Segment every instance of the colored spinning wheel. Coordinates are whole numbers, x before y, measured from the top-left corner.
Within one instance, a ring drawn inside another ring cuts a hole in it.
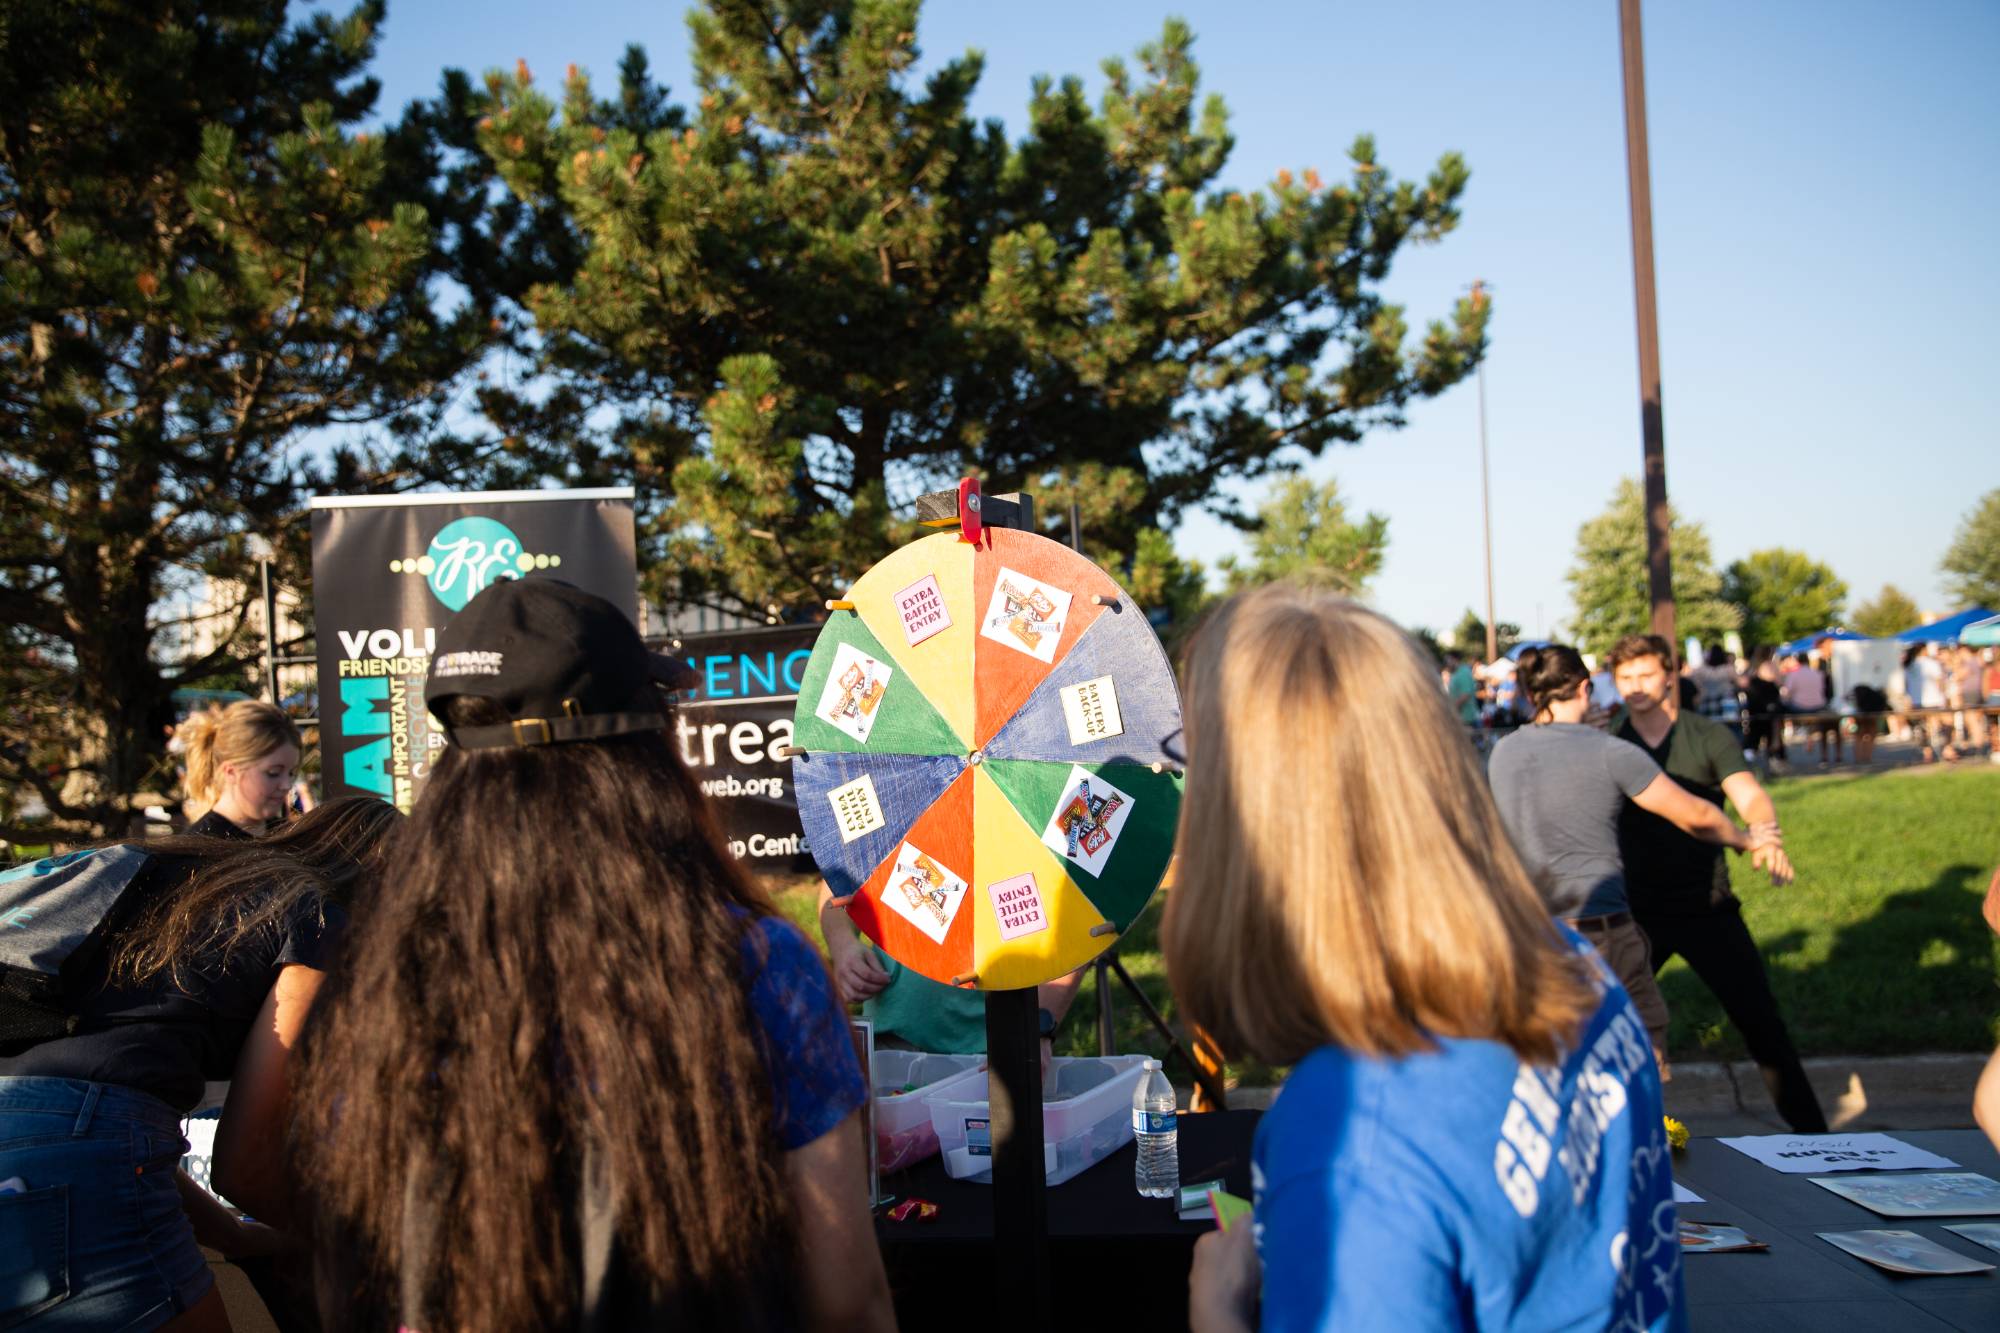
[[[852,896],[848,915],[894,959],[934,980],[991,989],[1021,989],[1060,977],[1094,958],[1141,915],[1171,858],[1182,785],[1175,753],[1181,725],[1178,691],[1167,659],[1142,613],[1105,573],[1069,548],[1026,531],[987,528],[976,547],[950,532],[926,537],[893,553],[862,576],[824,626],[806,670],[795,717],[794,783],[807,843],[835,896]]]

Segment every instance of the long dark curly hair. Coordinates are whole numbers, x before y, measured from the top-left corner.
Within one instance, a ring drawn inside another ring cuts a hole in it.
[[[785,1326],[794,1323],[797,1240],[772,1119],[770,1083],[746,992],[759,919],[772,911],[725,850],[694,780],[661,732],[518,749],[443,752],[386,874],[356,902],[344,967],[328,981],[303,1044],[296,1138],[320,1261],[321,1311],[337,1326],[408,1324],[426,1332],[536,1330],[573,1324],[579,1310],[579,1182],[586,1162],[615,1192],[617,1271],[658,1324],[691,1327]],[[505,721],[485,700],[456,698],[445,709],[454,729]]]

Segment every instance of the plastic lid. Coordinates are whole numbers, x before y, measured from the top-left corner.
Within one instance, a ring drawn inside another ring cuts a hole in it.
[[[1143,1062],[1142,1068],[1148,1071],[1160,1069],[1162,1065],[1160,1060],[1152,1058],[1146,1058]]]

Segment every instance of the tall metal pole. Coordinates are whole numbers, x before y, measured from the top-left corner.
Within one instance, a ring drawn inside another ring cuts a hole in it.
[[[1644,492],[1647,526],[1648,574],[1652,631],[1672,643],[1675,639],[1675,609],[1671,584],[1671,568],[1650,197],[1640,0],[1620,0],[1620,23],[1641,396]]]
[[[1482,518],[1484,550],[1485,615],[1485,659],[1489,664],[1498,658],[1495,610],[1491,532],[1490,478],[1487,432],[1487,419],[1484,368],[1485,363],[1483,355],[1477,369],[1482,493]],[[1484,301],[1484,282],[1475,281],[1473,285],[1473,300],[1476,306]]]

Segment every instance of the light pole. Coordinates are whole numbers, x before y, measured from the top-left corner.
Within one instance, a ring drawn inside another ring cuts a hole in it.
[[[1652,631],[1672,643],[1675,639],[1675,607],[1672,593],[1668,506],[1665,476],[1660,371],[1652,235],[1640,0],[1621,0],[1619,5],[1637,329],[1641,388],[1644,495],[1647,525],[1648,573]]]
[[[1476,370],[1478,399],[1482,497],[1482,518],[1484,553],[1485,621],[1485,659],[1489,664],[1498,658],[1491,539],[1490,482],[1483,350]],[[1481,309],[1485,300],[1486,285],[1483,280],[1475,280],[1471,286],[1471,299],[1475,310]]]

